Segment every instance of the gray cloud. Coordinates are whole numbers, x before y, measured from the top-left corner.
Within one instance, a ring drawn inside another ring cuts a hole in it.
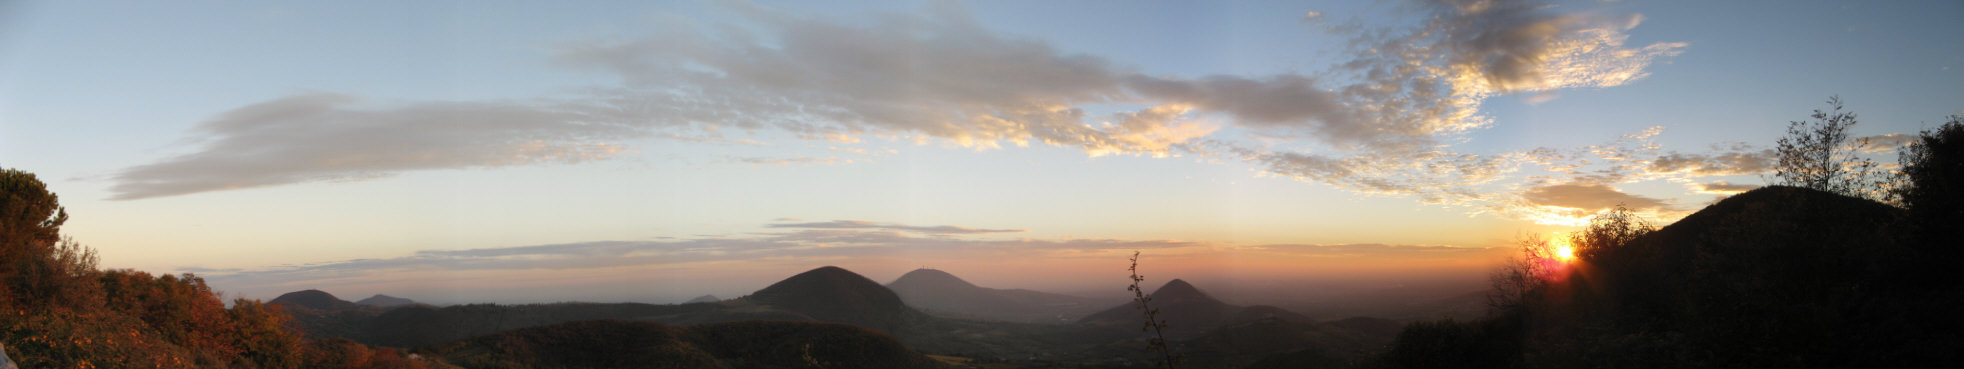
[[[1530,204],[1540,206],[1553,206],[1578,209],[1591,213],[1621,205],[1633,210],[1644,211],[1673,210],[1672,206],[1665,201],[1626,193],[1608,185],[1591,183],[1569,183],[1536,187],[1523,192],[1522,197]]]
[[[1704,176],[1745,175],[1766,173],[1772,169],[1776,153],[1768,148],[1762,150],[1722,152],[1699,154],[1670,153],[1653,159],[1648,169],[1654,173],[1686,173]]]
[[[785,223],[770,224],[766,227],[775,228],[834,229],[875,229],[913,232],[939,235],[958,234],[1020,233],[1028,230],[1010,229],[983,229],[949,225],[935,226],[914,226],[891,223],[883,223],[855,220],[836,220],[827,222]]]
[[[781,166],[790,165],[830,165],[853,162],[853,159],[843,159],[836,157],[822,157],[798,156],[796,157],[781,158],[767,157],[735,157],[729,158],[733,161],[746,164],[765,165],[777,165]]]
[[[1534,91],[1573,87],[1604,87],[1620,85],[1647,76],[1643,69],[1657,57],[1676,55],[1686,45],[1681,43],[1660,43],[1634,49],[1621,46],[1627,38],[1623,33],[1642,22],[1642,15],[1611,15],[1595,13],[1554,13],[1549,2],[1532,0],[1436,0],[1424,2],[1434,15],[1425,33],[1418,35],[1433,47],[1443,48],[1444,65],[1452,72],[1456,93],[1489,92],[1500,93]]]
[[[1316,245],[1310,244],[1279,244],[1254,246],[1255,249],[1297,255],[1336,257],[1355,256],[1393,256],[1408,257],[1441,256],[1451,257],[1455,256],[1510,252],[1515,249],[1504,247],[1464,247],[1437,245],[1399,245],[1367,243],[1357,244]]]
[[[1744,184],[1734,184],[1723,181],[1717,181],[1709,183],[1696,183],[1690,184],[1691,188],[1699,193],[1729,195],[1749,191],[1763,186],[1758,185]]]
[[[545,163],[570,163],[616,156],[623,148],[610,140],[635,133],[633,127],[587,121],[582,114],[521,104],[487,103],[419,103],[401,107],[363,109],[351,95],[306,94],[250,105],[220,115],[196,127],[207,140],[199,151],[125,169],[113,175],[115,199],[125,200],[317,181],[361,180],[391,175],[400,171],[445,168],[493,167]]]
[[[594,41],[566,47],[557,58],[564,65],[603,71],[620,78],[622,85],[599,96],[632,119],[659,119],[671,124],[777,129],[817,135],[875,133],[916,134],[987,147],[999,141],[1037,141],[1067,146],[1092,146],[1107,141],[1112,133],[1085,124],[1090,117],[1075,105],[1128,100],[1118,81],[1124,73],[1100,57],[1062,53],[1041,42],[1001,37],[978,26],[961,14],[887,16],[869,25],[852,25],[777,13],[767,9],[741,9],[758,33],[739,27],[669,27],[644,38],[622,41]]]
[[[1860,152],[1871,154],[1893,152],[1898,149],[1909,145],[1919,138],[1915,135],[1896,133],[1864,137],[1858,138],[1855,142]]]
[[[1636,48],[1624,47],[1625,32],[1642,21],[1638,15],[1562,14],[1540,1],[1421,1],[1419,6],[1431,16],[1417,29],[1364,31],[1357,27],[1342,28],[1355,35],[1353,58],[1340,66],[1334,80],[1350,81],[1333,89],[1335,96],[1303,99],[1311,106],[1336,108],[1314,110],[1313,119],[1326,123],[1312,127],[1317,136],[1348,153],[1325,153],[1274,151],[1233,144],[1215,144],[1222,151],[1264,166],[1266,172],[1363,192],[1409,195],[1426,202],[1471,205],[1512,213],[1518,203],[1489,193],[1483,186],[1505,178],[1524,163],[1566,161],[1550,158],[1552,151],[1482,155],[1454,152],[1444,142],[1459,133],[1488,126],[1492,121],[1479,114],[1479,104],[1493,95],[1528,92],[1544,97],[1559,89],[1616,87],[1646,77],[1645,69],[1656,59],[1679,54],[1685,43],[1662,43]],[[1579,164],[1553,170],[1570,175],[1615,183],[1641,173],[1640,159],[1603,147],[1589,147],[1574,155],[1594,155],[1613,165],[1585,174]]]

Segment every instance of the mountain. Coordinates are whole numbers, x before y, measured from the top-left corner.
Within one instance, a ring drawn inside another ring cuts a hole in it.
[[[340,299],[324,291],[309,289],[284,294],[272,300],[269,304],[297,307],[324,311],[357,309],[361,307],[355,303]]]
[[[723,300],[713,295],[704,295],[692,299],[685,302],[686,303],[713,303],[722,301]]]
[[[1299,322],[1313,322],[1310,318],[1277,307],[1260,305],[1244,307],[1226,304],[1210,296],[1184,280],[1174,279],[1151,293],[1150,307],[1159,309],[1158,319],[1168,323],[1167,334],[1173,336],[1194,336],[1214,328],[1265,319]],[[1086,324],[1105,326],[1117,326],[1138,325],[1144,322],[1144,317],[1136,302],[1128,302],[1085,317],[1078,322]]]
[[[367,306],[383,308],[388,308],[405,305],[416,304],[413,300],[378,294],[371,297],[355,302],[357,304]]]
[[[582,369],[587,368],[790,368],[813,367],[863,368],[943,368],[947,366],[903,346],[889,336],[862,328],[839,324],[809,322],[759,321],[722,323],[680,327],[645,321],[593,320],[527,328],[478,337],[434,348],[428,352],[451,364],[467,367],[524,367]]]
[[[795,275],[742,298],[747,302],[799,313],[821,321],[845,323],[887,332],[892,332],[901,326],[902,322],[920,314],[908,306],[891,290],[856,273],[834,266],[826,266]]]
[[[1108,301],[1019,289],[999,289],[980,287],[944,271],[922,268],[907,273],[886,286],[897,294],[909,306],[958,317],[974,317],[993,320],[1020,322],[1049,323],[1069,322],[1089,313]]]

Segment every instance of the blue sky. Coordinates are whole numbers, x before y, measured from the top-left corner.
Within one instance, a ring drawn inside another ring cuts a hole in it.
[[[1964,109],[1964,5],[1946,1],[1822,2],[1576,1],[1258,2],[770,2],[420,3],[13,2],[0,5],[0,165],[36,172],[57,191],[75,217],[66,231],[101,251],[106,266],[200,273],[251,297],[316,286],[337,293],[449,293],[455,300],[569,300],[624,284],[668,286],[656,292],[590,298],[658,301],[707,293],[738,294],[810,265],[842,264],[881,280],[927,264],[1002,287],[1034,287],[1119,263],[1132,248],[1150,248],[1178,274],[1307,279],[1346,264],[1387,275],[1454,270],[1476,275],[1521,236],[1566,230],[1587,215],[1619,202],[1666,223],[1723,194],[1718,187],[1762,185],[1768,150],[1786,127],[1837,94],[1861,117],[1860,136],[1914,133]],[[454,252],[624,241],[642,246],[533,254]],[[906,226],[803,229],[781,225],[831,221]],[[519,278],[544,289],[514,292],[482,287]],[[1050,273],[990,273],[1023,264],[1056,266]],[[921,233],[929,225],[1018,232]],[[1472,250],[1449,257],[1416,256],[1428,246]],[[581,264],[611,258],[638,262]]]

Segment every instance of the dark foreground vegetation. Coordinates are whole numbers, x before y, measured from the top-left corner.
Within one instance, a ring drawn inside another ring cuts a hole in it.
[[[1964,315],[1957,314],[1964,300],[1964,195],[1964,124],[1955,116],[1903,151],[1901,176],[1879,176],[1861,169],[1867,167],[1834,150],[1834,139],[1824,148],[1809,149],[1784,142],[1780,183],[1794,185],[1763,188],[1727,198],[1670,225],[1657,230],[1624,212],[1608,213],[1568,240],[1577,258],[1564,266],[1544,252],[1530,252],[1524,260],[1496,275],[1491,314],[1481,320],[1417,322],[1408,326],[1388,349],[1367,366],[1388,368],[1927,367],[1955,366],[1964,355]],[[1796,135],[1828,135],[1836,131],[1797,123]],[[1817,113],[1815,118],[1834,122],[1839,116],[1838,110]]]
[[[778,321],[743,321],[676,327],[650,321],[594,320],[528,328],[479,337],[434,348],[429,352],[461,367],[490,369],[551,368],[577,369],[590,368],[802,368],[826,367],[879,369],[943,368],[947,365],[910,350],[889,336],[851,325],[832,323]]]

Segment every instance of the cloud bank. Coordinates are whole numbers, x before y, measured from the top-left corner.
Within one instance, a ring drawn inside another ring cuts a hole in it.
[[[640,139],[669,138],[703,142],[741,142],[723,138],[724,132],[759,132],[835,142],[880,138],[945,143],[982,149],[1034,143],[1076,148],[1090,155],[1196,156],[1250,163],[1267,173],[1364,193],[1409,196],[1424,202],[1462,205],[1507,213],[1547,183],[1508,183],[1526,164],[1567,160],[1595,153],[1466,153],[1454,149],[1465,134],[1494,124],[1479,111],[1484,100],[1503,95],[1551,96],[1557,90],[1615,87],[1643,79],[1650,64],[1683,51],[1683,42],[1626,47],[1627,33],[1642,23],[1642,16],[1564,12],[1537,0],[1419,1],[1421,21],[1405,28],[1330,27],[1352,38],[1348,60],[1321,74],[1167,76],[1142,73],[1121,62],[1057,49],[1042,41],[1003,35],[983,27],[959,9],[945,7],[923,14],[895,14],[860,23],[805,16],[747,4],[728,5],[737,22],[707,24],[679,17],[660,19],[644,37],[569,41],[549,57],[558,66],[597,73],[611,81],[576,95],[527,101],[381,103],[337,94],[300,94],[242,107],[205,121],[191,133],[202,140],[193,151],[113,173],[113,198],[125,200],[311,182],[363,180],[411,171],[573,163],[619,157]],[[1764,171],[1760,152],[1614,159],[1623,178],[1569,171],[1569,182],[1616,183],[1632,172],[1719,175]],[[730,156],[730,163],[772,165],[851,163],[839,157]]]

